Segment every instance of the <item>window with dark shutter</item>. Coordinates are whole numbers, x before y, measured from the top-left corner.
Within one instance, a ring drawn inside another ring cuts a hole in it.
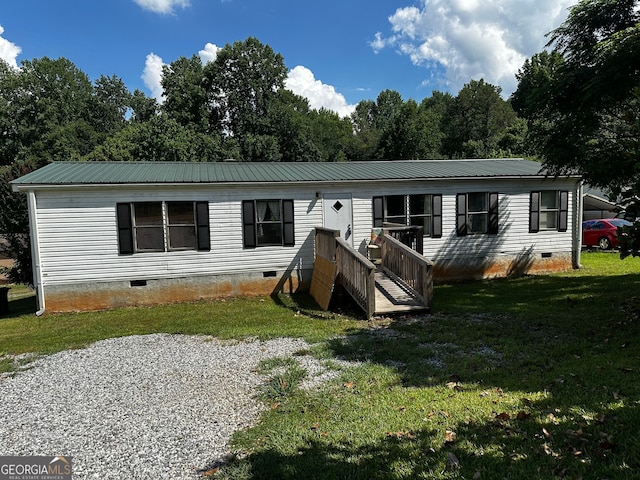
[[[442,195],[438,194],[436,195],[432,195],[432,223],[431,236],[434,238],[442,238]]]
[[[117,203],[117,225],[118,231],[119,253],[123,255],[129,255],[134,253],[133,244],[133,233],[131,213],[131,207],[129,203]]]
[[[372,201],[373,219],[373,228],[379,228],[387,224],[394,224],[423,227],[423,236],[438,238],[442,237],[442,194],[412,194],[410,195],[393,195],[381,197],[373,197]]]
[[[255,206],[254,200],[242,201],[243,241],[245,248],[256,248],[256,229]]]
[[[541,191],[532,191],[530,194],[530,206],[529,229],[529,233],[536,233],[540,231],[550,231],[555,230],[561,232],[567,231],[568,223],[568,209],[569,191],[543,190]]]
[[[373,227],[376,228],[382,227],[384,222],[384,197],[373,197]]]
[[[568,225],[568,191],[559,191],[559,212],[558,231],[563,232],[567,231]]]
[[[539,220],[540,198],[540,192],[531,192],[530,197],[530,205],[529,228],[529,233],[537,233],[539,230]]]
[[[458,236],[463,236],[467,235],[467,194],[457,194],[456,207],[456,231]]]
[[[282,200],[283,216],[283,242],[284,246],[294,246],[295,244],[294,214],[294,200]]]
[[[200,251],[209,251],[211,248],[209,214],[208,202],[196,202],[196,213],[197,235],[197,249]]]
[[[127,254],[151,252],[161,252],[185,250],[195,250],[210,251],[210,243],[208,202],[178,201],[157,201],[147,202],[117,203],[117,215],[119,250],[120,254]]]
[[[499,227],[499,211],[498,200],[499,196],[497,192],[489,193],[489,202],[488,219],[487,234],[497,234]]]

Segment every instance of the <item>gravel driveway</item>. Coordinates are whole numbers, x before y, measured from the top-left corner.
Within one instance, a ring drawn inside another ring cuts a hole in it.
[[[61,455],[73,457],[73,479],[197,479],[200,472],[228,455],[228,442],[233,432],[254,424],[264,407],[254,396],[258,386],[266,380],[254,371],[262,359],[289,356],[310,346],[300,339],[285,338],[262,342],[223,342],[209,337],[156,334],[116,338],[98,342],[84,349],[66,351],[37,359],[28,370],[0,380],[0,455]],[[321,381],[336,371],[328,372],[313,357],[294,356],[316,381]]]

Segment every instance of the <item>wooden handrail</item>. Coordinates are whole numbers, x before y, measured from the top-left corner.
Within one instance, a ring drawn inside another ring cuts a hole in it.
[[[404,244],[421,254],[423,254],[423,244],[424,228],[421,226],[417,226],[413,225],[409,226],[389,223],[385,223],[383,226],[383,234],[386,236],[392,236]]]
[[[426,307],[431,308],[433,293],[433,263],[398,240],[388,235],[383,235],[381,249],[381,264],[383,268],[392,273],[401,279],[411,287],[420,295],[422,302]]]
[[[371,318],[375,312],[375,265],[364,256],[354,249],[345,241],[339,237],[335,239],[336,241],[336,262],[338,267],[338,271],[341,276],[343,286],[358,304],[365,312],[367,318]]]
[[[320,256],[330,261],[335,263],[336,257],[336,239],[341,236],[339,230],[330,229],[322,227],[315,227],[315,248],[316,256]]]

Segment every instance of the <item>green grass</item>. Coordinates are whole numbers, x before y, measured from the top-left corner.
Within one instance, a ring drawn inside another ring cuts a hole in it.
[[[317,310],[307,296],[210,302],[70,315],[20,315],[0,320],[0,353],[49,352],[78,347],[109,336],[162,332],[216,335],[222,338],[297,336],[320,344],[311,351],[325,360],[338,357],[361,362],[318,391],[303,391],[295,387],[304,375],[289,359],[276,359],[260,364],[261,372],[272,376],[262,393],[269,408],[257,426],[237,433],[232,442],[239,455],[212,476],[217,479],[475,479],[640,479],[640,259],[619,260],[616,254],[584,253],[582,270],[559,274],[436,286],[433,315],[383,318],[367,323],[352,317],[327,314]]]
[[[513,479],[588,478],[631,479],[640,477],[640,384],[638,380],[640,353],[640,258],[621,261],[614,255],[587,253],[582,271],[554,275],[437,286],[435,292],[435,311],[432,316],[380,319],[375,327],[327,341],[327,349],[335,355],[365,363],[316,393],[298,392],[271,408],[257,427],[236,434],[234,444],[242,456],[223,468],[214,478],[253,479],[379,479],[447,478]]]
[[[67,349],[78,348],[102,339],[131,335],[157,333],[173,333],[209,335],[224,339],[241,339],[251,337],[266,339],[284,336],[298,337],[314,342],[358,328],[364,322],[351,318],[321,311],[307,294],[272,298],[229,299],[221,301],[185,303],[147,308],[125,308],[106,311],[65,314],[46,314],[41,317],[34,316],[35,304],[33,298],[10,301],[10,316],[0,320],[0,351],[13,355],[26,352],[51,353]],[[27,308],[20,304],[18,309],[13,305],[20,302],[31,302],[27,314],[21,313]]]

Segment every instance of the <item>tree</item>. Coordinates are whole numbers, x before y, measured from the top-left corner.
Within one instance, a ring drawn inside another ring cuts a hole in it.
[[[131,122],[125,127],[92,151],[83,159],[95,161],[174,161],[193,162],[214,161],[226,158],[224,147],[219,135],[206,134],[198,131],[192,126],[184,126],[165,114],[159,114],[144,122]]]
[[[198,56],[194,55],[189,59],[182,57],[163,68],[162,82],[165,98],[162,109],[169,117],[174,119],[183,126],[193,126],[204,132],[209,131],[207,104],[207,93],[205,85],[204,70],[201,60]]]
[[[501,97],[501,88],[485,82],[481,79],[472,81],[464,86],[458,94],[445,122],[445,130],[444,153],[451,157],[481,158],[509,156],[520,153],[520,147],[516,141],[515,151],[503,149],[506,145],[513,145],[513,134],[523,127],[511,105]]]
[[[549,47],[564,59],[552,72],[551,80],[538,97],[529,96],[527,103],[545,114],[545,121],[531,124],[532,134],[539,145],[545,164],[553,174],[580,172],[591,185],[610,189],[615,192],[626,192],[625,197],[631,203],[636,203],[640,189],[640,169],[637,89],[640,85],[640,14],[638,0],[584,0],[571,8],[567,20],[550,34]],[[640,224],[631,234],[628,238],[640,238]],[[638,248],[628,252],[638,255]]]
[[[254,156],[259,151],[263,151],[263,147],[256,149],[255,139],[272,133],[267,121],[270,104],[276,100],[279,90],[283,89],[287,73],[283,58],[280,54],[276,54],[270,47],[261,43],[255,38],[249,37],[246,41],[224,46],[218,53],[215,61],[209,63],[204,67],[205,89],[207,93],[207,106],[211,124],[216,126],[218,131],[235,138],[243,150],[242,154],[245,160],[262,159]],[[252,136],[253,140],[248,140],[248,135]]]
[[[24,195],[12,192],[10,184],[12,180],[52,161],[81,160],[111,135],[116,134],[126,125],[125,115],[129,107],[129,94],[121,80],[115,77],[100,77],[93,86],[87,75],[65,58],[55,60],[45,57],[23,62],[20,69],[14,69],[0,61],[0,231],[8,241],[7,251],[17,264],[10,274],[13,281],[28,283],[32,281],[26,200]]]
[[[408,100],[398,110],[382,135],[380,143],[382,156],[388,159],[423,159],[436,158],[440,150],[442,136],[439,127],[439,117],[434,111],[424,108],[413,100]]]

